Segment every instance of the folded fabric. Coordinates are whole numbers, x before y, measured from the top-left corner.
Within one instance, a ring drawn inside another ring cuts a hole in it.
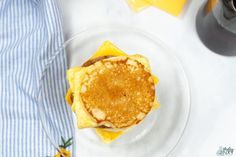
[[[67,68],[66,55],[62,48],[58,54],[56,51],[63,43],[63,35],[60,14],[56,1],[52,0],[1,0],[0,3],[0,129],[0,157],[40,157],[53,156],[57,152],[55,145],[61,144],[61,136],[68,140],[73,134],[73,130],[72,115],[70,109],[66,104],[64,98],[66,92],[67,86],[65,78],[65,72]],[[40,113],[43,109],[44,114],[41,122]]]

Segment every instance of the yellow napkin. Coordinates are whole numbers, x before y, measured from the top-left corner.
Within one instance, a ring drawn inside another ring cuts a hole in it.
[[[139,11],[149,6],[152,6],[157,7],[175,16],[178,16],[180,14],[184,7],[187,1],[188,0],[128,0],[128,2],[131,7],[134,11]]]

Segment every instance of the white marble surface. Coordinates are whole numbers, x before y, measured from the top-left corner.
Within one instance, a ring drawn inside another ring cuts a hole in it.
[[[125,0],[61,0],[64,17],[65,35],[67,39],[89,26],[113,23],[124,24],[138,27],[156,36],[165,42],[170,47],[175,50],[176,55],[182,62],[190,82],[192,103],[190,119],[183,137],[178,145],[171,155],[175,157],[212,157],[217,156],[216,152],[220,146],[234,148],[234,156],[236,156],[236,68],[236,57],[226,57],[215,54],[206,48],[200,41],[195,30],[195,18],[199,7],[205,1],[201,0],[194,0],[190,1],[181,17],[177,18],[155,8],[149,8],[139,13],[132,12]]]

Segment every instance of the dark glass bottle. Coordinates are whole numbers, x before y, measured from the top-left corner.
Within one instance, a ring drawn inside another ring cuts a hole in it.
[[[208,0],[207,4],[202,6],[198,12],[196,20],[196,26],[199,37],[206,47],[219,54],[229,56],[236,56],[236,0]],[[212,5],[213,1],[216,1],[216,3]]]

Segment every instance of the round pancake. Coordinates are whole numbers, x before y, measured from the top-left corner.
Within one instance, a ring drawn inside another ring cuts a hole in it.
[[[152,108],[155,96],[155,88],[154,83],[152,77],[150,73],[142,64],[137,61],[127,57],[112,57],[105,59],[101,60],[87,67],[87,72],[82,82],[80,95],[83,102],[85,108],[92,117],[97,120],[98,123],[104,125],[107,121],[107,124],[111,124],[111,128],[123,128],[131,126],[140,122],[147,114]]]

